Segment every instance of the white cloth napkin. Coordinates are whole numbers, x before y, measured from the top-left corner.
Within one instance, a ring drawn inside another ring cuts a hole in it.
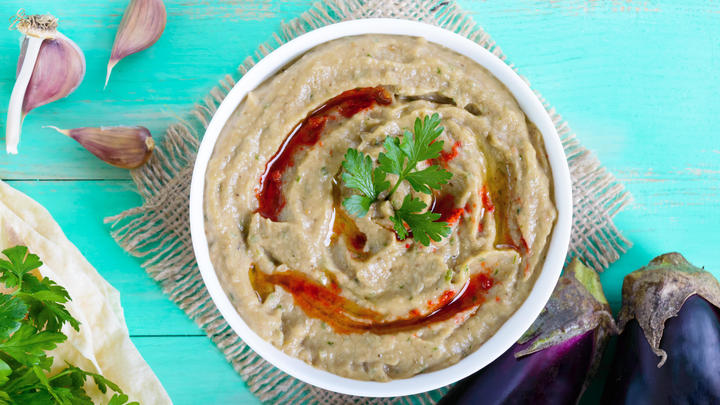
[[[48,354],[55,357],[52,372],[64,368],[66,361],[86,370],[101,374],[117,384],[132,400],[145,404],[171,404],[171,400],[157,378],[131,342],[121,306],[119,292],[100,276],[74,245],[70,242],[45,208],[27,196],[0,181],[0,250],[19,245],[26,245],[32,253],[36,253],[44,264],[39,270],[42,275],[65,287],[72,300],[66,305],[69,311],[81,324],[79,333],[66,324],[62,330],[69,338]],[[107,403],[112,393],[102,394],[92,381],[86,381],[86,390],[94,403]]]

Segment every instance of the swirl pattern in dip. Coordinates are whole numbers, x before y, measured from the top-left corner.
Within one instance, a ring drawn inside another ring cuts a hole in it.
[[[381,381],[402,378],[451,365],[480,346],[507,320],[526,298],[541,267],[555,220],[551,174],[540,132],[529,122],[509,91],[485,69],[468,58],[422,39],[402,36],[368,35],[335,40],[313,49],[247,95],[219,137],[206,174],[205,207],[207,236],[213,265],[238,312],[256,333],[287,353],[320,368],[350,378]],[[339,203],[352,193],[340,180],[341,164],[347,148],[354,148],[376,159],[387,136],[398,136],[418,118],[437,113],[442,117],[444,151],[436,162],[454,174],[450,182],[434,195],[415,194],[452,226],[452,235],[427,247],[410,239],[398,241],[388,217],[411,189],[404,183],[389,201],[374,204],[368,215],[360,219],[347,214]]]

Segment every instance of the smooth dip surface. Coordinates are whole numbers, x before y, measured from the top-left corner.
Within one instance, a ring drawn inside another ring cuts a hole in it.
[[[449,366],[479,347],[507,320],[526,298],[542,265],[555,219],[551,174],[540,132],[529,122],[509,91],[478,63],[440,46],[415,37],[370,35],[338,39],[314,48],[246,96],[220,135],[207,170],[205,197],[206,231],[213,264],[224,287],[241,316],[256,333],[285,352],[332,373],[356,379],[387,381]],[[436,162],[454,174],[450,182],[434,195],[415,193],[404,183],[388,202],[374,204],[368,215],[360,219],[346,213],[340,202],[355,192],[343,186],[340,176],[344,154],[351,147],[376,158],[386,137],[402,135],[403,129],[411,129],[416,118],[435,113],[442,117],[444,151]],[[388,217],[408,192],[420,197],[452,227],[451,235],[426,247],[412,239],[398,241]]]

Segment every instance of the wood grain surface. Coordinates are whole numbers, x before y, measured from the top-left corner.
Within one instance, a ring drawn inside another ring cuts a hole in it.
[[[720,107],[720,1],[553,0],[543,1],[482,1],[462,0],[458,1],[490,33],[525,77],[561,112],[582,141],[627,186],[635,201],[615,219],[618,226],[635,246],[601,276],[607,296],[617,311],[623,276],[666,251],[681,251],[690,261],[720,275],[720,135],[717,130]],[[173,305],[140,267],[141,262],[125,254],[111,239],[102,218],[140,204],[127,172],[103,164],[70,139],[42,127],[49,124],[65,128],[106,125],[145,125],[160,139],[165,127],[186,114],[225,74],[232,71],[285,21],[290,20],[309,7],[312,1],[226,0],[165,0],[169,22],[161,39],[149,50],[122,60],[114,70],[107,90],[102,90],[106,65],[115,32],[127,0],[0,0],[0,16],[13,16],[22,7],[29,13],[51,13],[60,18],[60,29],[85,51],[88,72],[80,88],[67,98],[32,111],[25,120],[19,156],[0,155],[0,177],[46,206],[70,238],[104,277],[121,292],[124,310],[133,341],[158,375],[176,404],[256,403],[242,381],[204,334]],[[0,36],[0,99],[9,100],[19,51],[19,33],[7,31]],[[599,381],[586,394],[582,403],[598,403]],[[4,126],[7,103],[0,106],[0,123]]]

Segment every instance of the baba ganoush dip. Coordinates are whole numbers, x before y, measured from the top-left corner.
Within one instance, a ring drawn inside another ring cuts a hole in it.
[[[361,380],[387,381],[447,367],[477,349],[514,313],[528,295],[541,268],[556,218],[551,173],[540,132],[527,118],[510,92],[489,72],[471,59],[415,36],[367,35],[337,39],[312,49],[250,93],[234,113],[218,139],[206,173],[205,224],[211,259],[223,286],[240,315],[257,334],[291,356],[338,375]],[[386,136],[398,137],[418,119],[437,113],[441,117],[443,152],[435,162],[454,174],[448,183],[431,195],[416,193],[404,182],[388,201],[374,204],[362,219],[348,214],[340,203],[355,192],[341,182],[342,162],[349,147],[377,158]],[[452,227],[449,236],[425,246],[413,239],[398,240],[389,218],[408,193],[422,199]]]

